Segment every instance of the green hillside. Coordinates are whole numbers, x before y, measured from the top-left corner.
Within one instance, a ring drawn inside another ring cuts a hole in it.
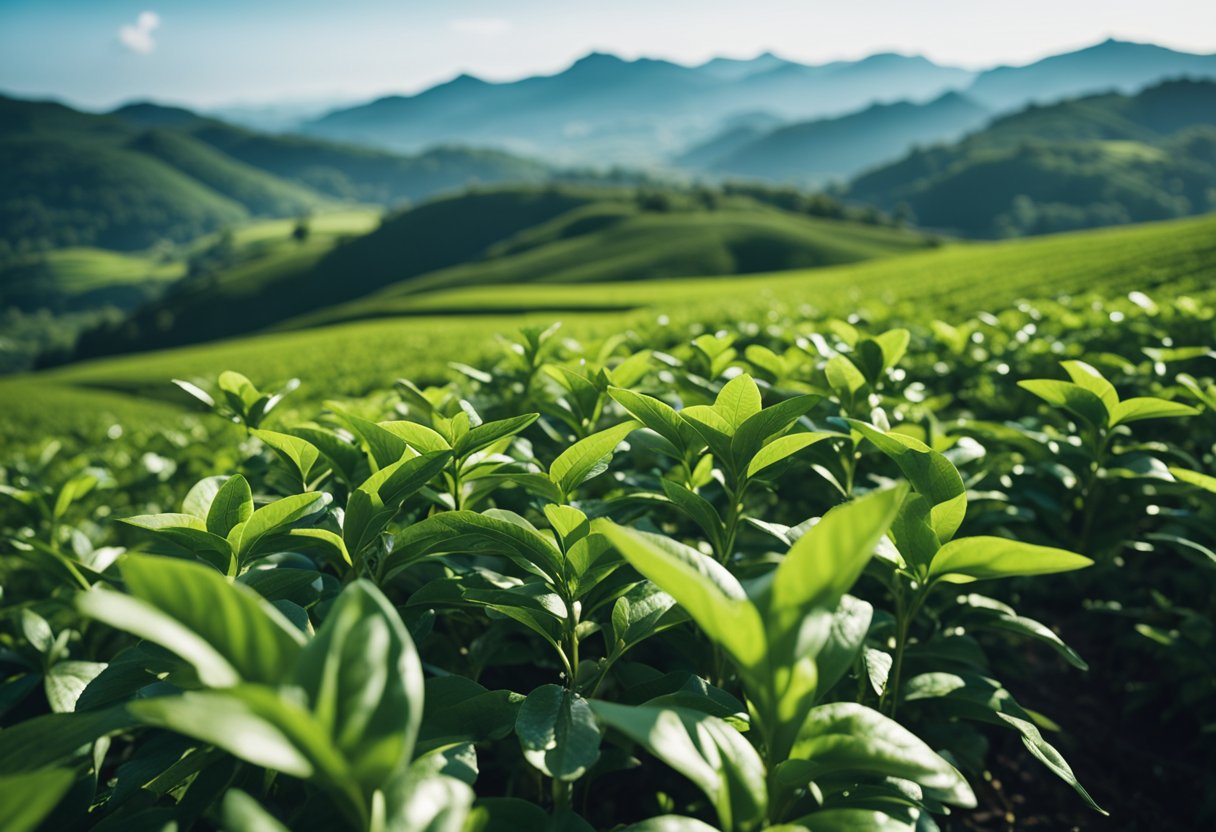
[[[863,175],[850,184],[847,196],[890,209],[906,205],[921,226],[970,236],[1001,237],[1172,218],[1216,209],[1216,82],[1179,81],[1163,84],[1133,96],[1101,95],[1028,110],[1005,118],[955,144],[916,151],[901,160]]]
[[[144,105],[123,108],[110,115],[89,115],[55,103],[0,98],[0,262],[12,255],[70,246],[88,246],[135,252],[162,241],[184,243],[215,230],[260,217],[284,217],[321,209],[334,202],[387,204],[422,198],[475,183],[543,181],[550,174],[547,166],[497,151],[440,148],[412,157],[339,145],[315,139],[260,134],[178,109]]]
[[[828,313],[849,314],[914,305],[916,315],[946,318],[979,311],[998,312],[1019,298],[1099,291],[1112,298],[1132,291],[1173,296],[1189,294],[1206,301],[1216,300],[1216,217],[995,243],[959,244],[923,252],[834,267],[767,275],[634,282],[622,293],[620,284],[537,285],[462,289],[422,295],[411,301],[414,315],[257,336],[171,350],[91,361],[41,373],[0,379],[1,420],[15,430],[93,431],[120,408],[130,412],[152,402],[147,418],[168,418],[162,402],[186,403],[167,378],[212,378],[216,367],[232,368],[264,381],[302,377],[310,394],[323,398],[363,394],[404,375],[421,381],[446,377],[450,360],[476,364],[494,347],[492,335],[527,324],[560,321],[572,335],[609,334],[633,327],[655,326],[660,312],[675,320],[699,320],[708,326],[725,319],[762,321],[769,312],[808,306]]]
[[[926,245],[925,238],[906,231],[816,218],[767,206],[749,197],[724,197],[707,206],[695,194],[558,186],[543,188],[498,188],[438,199],[385,221],[376,232],[323,252],[309,245],[287,247],[273,256],[216,273],[206,281],[183,284],[121,325],[85,334],[76,355],[84,357],[177,345],[254,332],[304,315],[326,320],[373,315],[385,299],[433,289],[472,285],[509,285],[536,282],[606,282],[697,275],[730,274],[819,266],[881,256]],[[348,310],[341,304],[370,298],[366,305]]]

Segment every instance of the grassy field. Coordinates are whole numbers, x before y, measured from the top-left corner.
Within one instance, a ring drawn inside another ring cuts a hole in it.
[[[396,316],[81,363],[48,372],[0,380],[1,419],[7,431],[76,432],[105,421],[121,407],[128,415],[148,401],[148,419],[166,416],[165,402],[186,402],[168,382],[171,377],[211,380],[220,368],[235,369],[266,383],[298,376],[306,382],[300,400],[359,395],[402,376],[420,379],[444,378],[449,360],[474,364],[493,347],[493,334],[511,331],[527,323],[563,321],[566,333],[589,337],[654,324],[660,314],[712,322],[726,315],[754,315],[758,321],[771,309],[807,307],[838,314],[885,305],[914,304],[925,318],[998,310],[1019,298],[1077,294],[1096,289],[1111,297],[1134,291],[1216,297],[1216,216],[1188,220],[991,244],[953,245],[929,251],[835,267],[751,276],[605,284],[474,287],[406,298],[386,313]]]

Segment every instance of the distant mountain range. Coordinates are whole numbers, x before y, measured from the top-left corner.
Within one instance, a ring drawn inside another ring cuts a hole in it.
[[[1045,106],[1034,106],[996,121],[956,143],[921,149],[855,179],[846,191],[847,198],[911,214],[918,224],[950,233],[984,237],[1014,236],[1163,219],[1216,210],[1216,82],[1183,80],[1163,83],[1133,95],[1114,93],[1079,98]]]
[[[930,144],[954,140],[987,122],[993,112],[961,93],[949,92],[928,103],[899,102],[892,104],[876,104],[851,115],[781,126],[766,132],[744,127],[731,129],[677,157],[676,163],[683,167],[703,170],[717,175],[819,186],[831,181],[846,179],[876,164],[899,157],[916,144]]]
[[[688,154],[694,146],[721,139],[724,120],[757,111],[786,122],[817,121],[862,111],[877,103],[927,104],[949,92],[963,92],[977,111],[1006,112],[1034,103],[1111,90],[1130,92],[1165,79],[1181,77],[1216,78],[1216,56],[1184,53],[1153,45],[1111,41],[1018,67],[1002,67],[980,72],[936,64],[921,56],[881,53],[859,60],[808,66],[767,53],[750,60],[714,59],[695,67],[654,59],[625,60],[609,54],[591,53],[560,73],[496,84],[466,74],[411,96],[388,96],[365,104],[339,109],[298,126],[310,135],[401,150],[416,150],[438,142],[459,142],[497,147],[567,163],[661,163]],[[943,134],[913,116],[922,125],[910,132],[911,142],[947,138],[959,128],[962,107],[957,99],[946,99],[956,112],[942,121]],[[824,167],[800,164],[800,173],[819,175]],[[880,120],[894,114],[878,111],[869,117]],[[844,158],[845,167],[857,164],[857,159]]]
[[[262,134],[180,109],[135,103],[105,115],[83,113],[56,103],[0,98],[0,254],[63,246],[97,246],[117,250],[142,249],[164,240],[183,243],[205,233],[255,217],[282,217],[306,213],[335,202],[390,203],[419,199],[476,182],[536,182],[548,178],[548,166],[489,149],[435,148],[415,157],[303,137]]]

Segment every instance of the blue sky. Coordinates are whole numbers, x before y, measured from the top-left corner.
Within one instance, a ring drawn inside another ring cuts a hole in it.
[[[1204,0],[1024,0],[1014,3],[983,0],[935,0],[913,4],[902,0],[733,0],[549,0],[419,2],[409,0],[0,0],[0,90],[25,95],[49,96],[95,108],[144,97],[204,106],[284,100],[351,100],[389,92],[412,92],[463,71],[499,80],[557,71],[591,49],[693,62],[719,54],[745,58],[767,49],[797,60],[820,62],[888,50],[921,53],[937,61],[975,67],[1028,62],[1043,55],[1091,44],[1109,36],[1159,43],[1188,51],[1216,52],[1216,1]]]

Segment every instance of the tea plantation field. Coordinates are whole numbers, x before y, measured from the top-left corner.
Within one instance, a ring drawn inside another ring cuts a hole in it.
[[[1216,821],[1209,781],[1216,715],[1216,217],[984,245],[956,245],[815,270],[727,278],[457,288],[333,308],[330,324],[80,364],[0,381],[0,828],[440,831],[829,832],[1205,829]]]

